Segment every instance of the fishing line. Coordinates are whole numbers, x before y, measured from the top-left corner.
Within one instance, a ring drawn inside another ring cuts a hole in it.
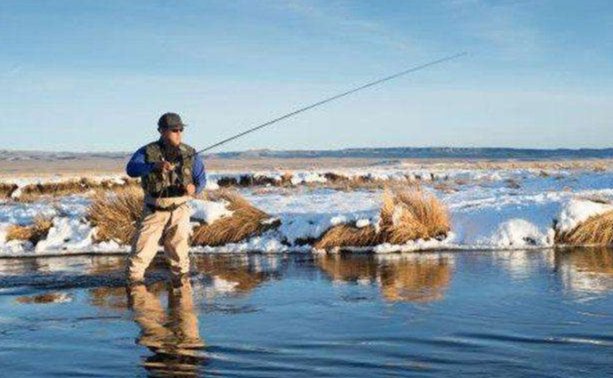
[[[467,55],[467,52],[462,52],[413,67],[386,77],[362,85],[355,88],[303,107],[264,123],[248,129],[240,133],[225,139],[195,152],[192,156],[205,152],[256,131],[286,119],[307,111],[314,108],[341,98],[362,90],[397,78],[404,75],[411,73],[445,62]]]

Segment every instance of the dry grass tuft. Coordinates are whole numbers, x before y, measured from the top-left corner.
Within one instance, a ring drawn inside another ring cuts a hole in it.
[[[192,237],[192,244],[196,245],[217,246],[238,242],[253,236],[259,235],[272,228],[278,226],[278,222],[264,222],[271,219],[268,214],[258,209],[238,194],[235,192],[224,190],[210,192],[205,194],[205,198],[212,201],[224,201],[228,202],[227,208],[233,212],[232,216],[219,219],[211,224],[204,224],[194,229]]]
[[[450,229],[450,221],[448,211],[444,205],[434,196],[417,189],[406,190],[386,191],[383,197],[383,203],[380,213],[379,231],[373,226],[368,226],[361,228],[347,224],[334,226],[328,230],[313,244],[316,249],[328,249],[336,247],[359,247],[372,246],[384,243],[389,243],[398,245],[419,239],[440,238],[446,236]]]
[[[578,245],[613,246],[613,211],[610,211],[603,214],[591,217],[584,222],[578,225],[570,231],[565,233],[556,233],[555,238],[555,242],[559,244]]]
[[[28,226],[12,225],[8,228],[6,238],[7,241],[14,240],[22,240],[31,242],[34,245],[47,236],[49,231],[53,224],[52,220],[38,215],[34,220],[33,224]]]
[[[14,184],[0,183],[0,199],[5,198],[10,198],[12,194],[18,187],[16,184]]]
[[[342,224],[334,226],[325,232],[313,245],[317,249],[330,249],[336,247],[361,247],[372,246],[380,244],[381,234],[377,233],[375,227],[371,225],[359,228],[354,225]]]
[[[97,227],[95,239],[99,242],[112,240],[122,244],[131,244],[136,231],[136,226],[142,216],[143,206],[143,193],[141,189],[133,186],[128,186],[114,189],[112,192],[106,191],[97,191],[92,198],[92,203],[89,207],[87,217],[93,227]]]
[[[450,229],[450,222],[448,210],[434,195],[426,193],[420,190],[411,190],[409,191],[385,192],[381,212],[381,230],[384,234],[385,241],[392,244],[404,244],[411,240],[437,238],[446,236]]]

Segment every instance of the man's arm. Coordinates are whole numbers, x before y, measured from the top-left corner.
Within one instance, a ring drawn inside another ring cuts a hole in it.
[[[194,157],[194,161],[192,173],[192,177],[194,184],[196,187],[196,193],[201,193],[204,188],[206,184],[206,177],[204,164],[202,158],[198,154]]]
[[[146,175],[150,173],[154,169],[155,163],[147,163],[145,160],[145,147],[142,147],[134,153],[126,167],[126,173],[131,177],[141,177]]]

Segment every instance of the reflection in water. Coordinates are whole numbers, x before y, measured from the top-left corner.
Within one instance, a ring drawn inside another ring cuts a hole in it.
[[[129,304],[134,314],[134,319],[141,329],[141,333],[137,340],[139,344],[148,347],[154,354],[144,360],[144,367],[148,370],[157,374],[172,374],[189,375],[196,374],[199,366],[205,359],[201,350],[205,346],[200,336],[198,326],[198,320],[194,306],[192,288],[189,278],[187,277],[167,285],[168,295],[168,312],[163,307],[159,296],[142,284],[135,285],[128,287],[128,294]]]
[[[496,264],[501,266],[516,280],[521,280],[528,279],[531,275],[538,274],[540,269],[544,266],[552,269],[555,256],[554,250],[548,249],[543,250],[506,250],[492,251],[491,254],[492,259]]]
[[[122,311],[128,308],[133,311],[134,319],[141,330],[137,343],[150,349],[154,354],[146,359],[143,364],[145,368],[155,375],[196,375],[202,373],[198,371],[206,359],[202,351],[204,343],[199,334],[197,310],[194,305],[194,290],[198,292],[198,297],[216,297],[221,294],[248,294],[262,283],[274,277],[280,276],[277,270],[279,257],[251,256],[207,256],[194,257],[194,271],[198,272],[194,278],[194,284],[187,278],[171,283],[159,281],[146,285],[134,285],[129,287],[127,297],[125,287],[95,287],[88,290],[90,304],[103,308]],[[93,261],[88,270],[91,275],[122,270],[122,260],[101,260]],[[164,293],[168,294],[167,309],[163,306]]]
[[[546,271],[553,271],[566,291],[576,294],[602,294],[613,290],[613,249],[604,247],[596,248],[572,248],[537,250],[496,251],[491,254],[494,261],[510,273],[513,278],[528,282],[536,276],[542,275]]]
[[[560,275],[563,284],[566,289],[572,292],[579,293],[589,293],[598,294],[608,292],[613,290],[613,250],[606,248],[596,248],[592,249],[580,249],[556,251],[555,260],[555,266]]]
[[[16,302],[23,304],[39,304],[58,303],[62,303],[71,302],[73,299],[72,295],[64,292],[52,292],[30,296],[21,296],[16,298]]]
[[[278,256],[273,256],[265,260],[263,256],[255,259],[250,256],[222,256],[203,256],[194,260],[194,264],[195,270],[204,274],[207,279],[204,283],[201,294],[206,297],[211,297],[220,294],[225,294],[230,293],[242,295],[249,293],[264,282],[280,275],[276,272]]]
[[[540,376],[602,376],[607,374],[613,337],[610,325],[613,315],[613,251],[604,249],[553,250],[504,252],[486,251],[376,255],[234,255],[194,256],[195,276],[174,286],[164,281],[167,270],[153,267],[147,286],[135,285],[125,292],[124,258],[63,257],[64,261],[42,259],[0,259],[0,338],[4,343],[0,357],[4,370],[44,375],[175,376],[179,375],[262,376],[365,376],[431,375],[453,377],[458,374],[496,376],[503,370],[508,376],[524,376],[528,371]],[[383,301],[438,302],[431,306],[391,306]],[[133,315],[133,320],[122,316],[106,316],[106,310]],[[42,304],[65,300],[64,292],[73,301],[62,305]],[[369,285],[348,285],[334,289],[334,281]],[[75,350],[78,360],[62,358]],[[205,354],[203,338],[209,343]]]
[[[452,272],[452,264],[449,257],[442,255],[412,255],[370,256],[371,257],[344,255],[322,255],[317,258],[317,265],[334,280],[346,282],[377,282],[380,286],[383,297],[386,301],[397,302],[403,301],[410,302],[429,302],[443,299],[445,291],[450,284]]]

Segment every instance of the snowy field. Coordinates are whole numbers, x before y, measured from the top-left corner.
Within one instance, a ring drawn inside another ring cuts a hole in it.
[[[549,248],[553,246],[554,226],[566,231],[590,216],[612,209],[611,205],[603,203],[613,198],[613,174],[610,170],[558,169],[467,169],[448,166],[421,168],[408,164],[399,163],[374,167],[294,171],[290,187],[256,187],[239,189],[240,193],[257,207],[281,221],[280,228],[241,243],[212,248],[208,247],[193,247],[193,253],[213,253],[259,251],[268,252],[311,252],[311,247],[297,245],[300,239],[316,238],[333,225],[348,222],[357,222],[357,226],[377,223],[383,190],[374,188],[356,188],[352,190],[338,190],[326,186],[326,171],[349,177],[365,175],[373,179],[389,180],[408,187],[417,182],[425,189],[432,192],[448,206],[452,220],[452,233],[444,240],[417,241],[401,246],[380,245],[373,249],[378,253],[414,250],[501,249]],[[0,256],[127,252],[130,247],[112,242],[96,243],[92,241],[96,231],[84,219],[90,200],[86,194],[39,200],[28,203],[7,199],[0,202]],[[34,246],[26,241],[6,241],[6,230],[11,224],[30,225],[37,215],[53,218],[53,225],[47,237]],[[212,222],[219,217],[232,215],[220,203],[193,202],[195,217]],[[228,172],[212,172],[209,176],[208,189],[215,189],[218,178],[229,176]],[[2,180],[22,186],[37,182],[37,178],[18,178]],[[242,172],[281,179],[283,172],[262,171],[258,172]],[[236,178],[242,174],[234,172]]]

